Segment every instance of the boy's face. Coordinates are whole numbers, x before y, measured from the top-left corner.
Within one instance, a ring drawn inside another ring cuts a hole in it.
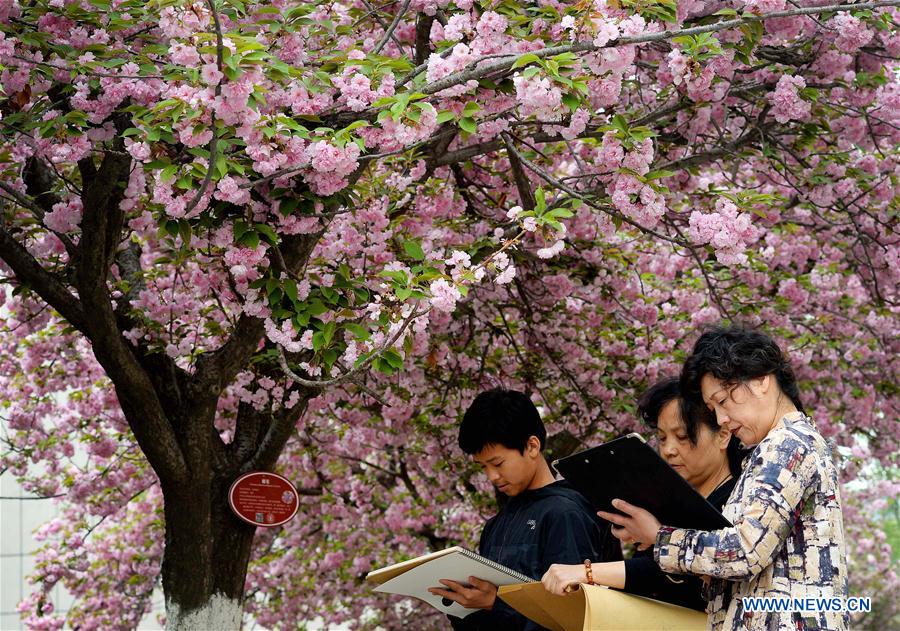
[[[473,457],[474,461],[482,465],[489,480],[499,491],[511,497],[518,495],[524,491],[530,489],[535,480],[538,467],[538,459],[542,458],[539,441],[536,436],[531,436],[523,453],[496,443],[487,445]]]

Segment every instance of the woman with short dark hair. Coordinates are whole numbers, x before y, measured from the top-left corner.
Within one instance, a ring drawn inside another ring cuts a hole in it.
[[[647,425],[655,430],[660,454],[668,463],[715,507],[721,509],[733,489],[743,454],[739,441],[717,425],[715,418],[707,409],[696,409],[689,418],[680,413],[678,377],[662,379],[642,394],[638,400],[638,414]],[[592,582],[701,611],[705,610],[706,602],[701,595],[702,581],[696,577],[667,574],[661,571],[649,552],[642,552],[627,560],[592,564]],[[569,586],[588,581],[585,565],[553,564],[541,581],[551,593],[563,594]]]
[[[640,548],[654,547],[654,557],[663,571],[712,576],[709,588],[709,629],[846,629],[849,615],[831,604],[848,596],[846,551],[837,473],[832,450],[803,410],[794,374],[787,359],[773,340],[760,331],[735,326],[711,330],[700,337],[683,368],[679,389],[687,411],[703,405],[714,412],[720,425],[753,449],[722,513],[734,526],[710,532],[664,526],[650,512],[616,499],[613,506],[627,515],[597,513],[615,525],[613,532],[621,540],[638,544]],[[760,597],[780,598],[777,608],[770,601],[765,609],[752,610]],[[801,611],[809,602],[825,604],[820,611]]]

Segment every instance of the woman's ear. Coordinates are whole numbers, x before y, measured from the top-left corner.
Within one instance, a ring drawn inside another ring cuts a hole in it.
[[[720,426],[715,436],[715,442],[717,447],[721,450],[726,450],[730,441],[732,436],[731,432],[728,427],[723,425],[724,426]]]
[[[748,383],[753,394],[758,398],[764,397],[771,388],[774,382],[774,375],[764,375],[764,376],[752,379]]]

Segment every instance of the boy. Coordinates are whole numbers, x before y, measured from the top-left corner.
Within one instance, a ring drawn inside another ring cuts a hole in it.
[[[480,538],[479,554],[539,581],[552,563],[580,563],[587,558],[596,561],[621,560],[621,548],[610,532],[608,524],[597,517],[587,500],[565,481],[556,481],[542,453],[545,444],[546,430],[535,406],[525,394],[513,390],[494,389],[478,395],[465,413],[460,428],[458,441],[461,449],[479,463],[496,489],[510,498],[498,513],[486,523]],[[454,629],[467,631],[534,630],[542,628],[511,608],[496,596],[497,586],[470,576],[468,586],[448,579],[440,580],[445,588],[430,588],[431,592],[453,600],[466,607],[481,610],[462,619],[451,618]]]

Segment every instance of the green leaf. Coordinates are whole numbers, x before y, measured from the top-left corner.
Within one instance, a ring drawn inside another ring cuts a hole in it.
[[[191,224],[186,220],[179,220],[179,235],[181,236],[182,240],[185,245],[190,245],[192,231]]]
[[[451,111],[445,110],[438,113],[437,118],[437,122],[440,124],[456,119],[456,115]]]
[[[378,275],[390,278],[395,281],[405,285],[408,283],[408,277],[405,271],[397,270],[382,270]]]
[[[163,169],[160,175],[160,180],[163,182],[168,182],[172,180],[174,176],[178,169],[178,165],[172,164]]]
[[[330,345],[336,330],[336,324],[334,321],[327,322],[323,331],[324,341],[326,346]]]
[[[364,327],[356,323],[350,322],[344,324],[344,327],[352,333],[357,340],[362,341],[368,340],[371,336],[370,331]]]
[[[338,134],[347,134],[352,131],[359,128],[366,127],[370,124],[364,120],[357,120],[352,123],[338,132]]]
[[[616,129],[620,131],[624,134],[628,134],[629,127],[626,119],[622,115],[617,114],[613,118],[611,122],[612,126]]]
[[[468,133],[473,134],[477,132],[477,125],[474,119],[470,117],[466,117],[460,119],[458,123],[460,128],[464,131]]]
[[[535,190],[535,196],[536,206],[535,210],[539,213],[545,212],[546,208],[546,199],[544,190],[541,186]]]
[[[279,212],[285,217],[290,215],[297,207],[299,203],[298,199],[291,197],[289,198],[281,198],[279,205]]]
[[[395,103],[396,101],[395,97],[389,96],[380,98],[371,104],[376,108],[385,106],[389,104]]]
[[[573,112],[577,109],[581,102],[580,97],[570,93],[568,93],[562,96],[562,102]]]
[[[339,297],[339,293],[335,290],[330,287],[321,287],[320,291],[325,298],[328,303],[333,304],[337,303]]]
[[[552,218],[570,218],[574,216],[573,212],[565,208],[555,208],[544,215],[545,217]]]
[[[461,117],[471,117],[482,108],[474,101],[469,101],[465,106],[462,112]]]
[[[274,230],[269,226],[265,224],[258,223],[254,225],[257,232],[261,234],[265,237],[266,241],[274,245],[278,243],[278,238]]]
[[[382,356],[385,361],[394,369],[398,369],[402,368],[403,364],[403,358],[393,349],[389,349],[384,352]]]
[[[236,242],[250,229],[248,224],[241,220],[236,220],[233,225],[233,235]]]
[[[394,373],[394,368],[385,360],[381,357],[378,357],[373,360],[372,365],[376,370],[386,375],[390,375]]]
[[[425,254],[419,241],[413,240],[408,240],[403,243],[403,247],[408,256],[420,261],[425,259]]]
[[[514,70],[518,68],[523,67],[531,63],[537,62],[541,59],[538,56],[532,53],[526,53],[518,58],[512,65],[509,70]]]
[[[259,234],[253,231],[247,231],[241,238],[237,240],[239,244],[244,245],[251,249],[254,249],[259,246],[260,240]]]
[[[296,281],[292,279],[288,279],[283,282],[284,292],[292,302],[297,302],[298,298],[298,293]]]
[[[226,64],[223,69],[223,73],[230,81],[235,82],[239,80],[242,75],[242,71],[238,68],[234,68]]]
[[[223,178],[228,172],[227,163],[226,157],[221,155],[217,157],[215,166],[216,172],[219,179]]]
[[[578,61],[578,57],[574,53],[570,52],[565,52],[551,57],[558,65],[563,66],[570,66],[574,64]]]

